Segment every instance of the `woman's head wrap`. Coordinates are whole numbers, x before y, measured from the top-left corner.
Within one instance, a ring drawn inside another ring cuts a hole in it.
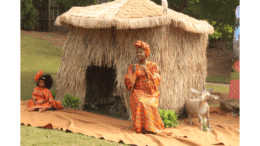
[[[136,41],[134,46],[135,46],[137,52],[137,48],[142,48],[145,52],[146,59],[147,58],[148,58],[150,51],[149,45],[147,43],[140,40]]]
[[[38,71],[38,72],[35,76],[35,78],[34,78],[37,83],[38,83],[38,81],[40,78],[40,76],[41,78],[44,72],[42,71]]]

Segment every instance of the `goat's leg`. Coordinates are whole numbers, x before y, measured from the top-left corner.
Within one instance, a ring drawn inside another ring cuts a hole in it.
[[[198,113],[199,121],[202,125],[201,128],[202,132],[203,130],[203,120],[201,115],[199,114]]]
[[[202,116],[199,114],[198,113],[199,121],[199,122],[203,124]]]
[[[209,110],[206,114],[207,122],[207,126],[210,130],[211,129],[209,117]]]
[[[188,113],[189,123],[191,126],[192,124],[191,115],[189,114]]]

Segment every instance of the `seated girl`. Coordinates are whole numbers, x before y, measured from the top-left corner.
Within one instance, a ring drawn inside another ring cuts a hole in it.
[[[52,108],[53,107],[56,109],[63,109],[63,107],[60,102],[57,102],[54,100],[50,90],[51,86],[52,88],[53,81],[52,77],[49,75],[43,75],[43,71],[39,71],[35,76],[34,80],[35,79],[37,86],[34,90],[32,94],[32,99],[29,100],[28,107],[28,111],[37,111],[42,112]]]

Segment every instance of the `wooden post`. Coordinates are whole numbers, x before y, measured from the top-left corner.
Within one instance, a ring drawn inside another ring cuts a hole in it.
[[[50,33],[51,31],[51,0],[48,0],[48,29]]]

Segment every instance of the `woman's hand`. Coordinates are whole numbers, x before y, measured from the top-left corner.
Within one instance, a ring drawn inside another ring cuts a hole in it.
[[[32,99],[35,106],[37,104],[35,96],[32,97]]]
[[[133,72],[137,71],[136,70],[136,63],[137,62],[133,61],[132,66]]]
[[[46,99],[42,100],[37,100],[38,105],[39,104],[42,104],[46,102]]]
[[[147,66],[145,65],[140,65],[140,70],[141,70],[145,71],[146,75],[148,73],[147,68]]]

